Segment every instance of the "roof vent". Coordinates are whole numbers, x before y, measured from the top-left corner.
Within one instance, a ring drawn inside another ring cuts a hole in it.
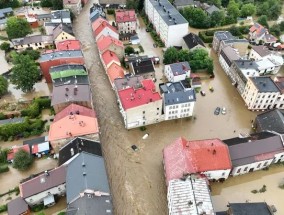
[[[88,174],[85,172],[83,172],[83,176],[86,176]],[[89,194],[88,193],[88,195],[89,195]]]
[[[70,149],[71,155],[72,157],[74,154],[74,149],[72,148]]]
[[[48,171],[46,169],[45,174],[45,176],[49,176],[50,175]]]
[[[82,166],[83,167],[87,166],[86,165],[83,161]]]

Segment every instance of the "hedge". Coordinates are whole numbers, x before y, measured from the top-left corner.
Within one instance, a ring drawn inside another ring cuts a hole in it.
[[[38,212],[44,209],[44,204],[42,203],[43,204],[36,205],[32,207],[31,208],[32,211],[34,212]]]
[[[0,113],[0,120],[2,120],[6,119],[6,117],[1,111]]]
[[[0,164],[0,173],[8,172],[9,170],[9,168],[7,164]]]
[[[34,100],[33,100],[32,104],[26,109],[22,110],[21,112],[21,116],[27,116],[33,118],[35,118],[40,115],[41,111],[44,109],[51,108],[51,100],[48,98],[38,98]]]
[[[5,212],[8,210],[7,204],[3,205],[0,205],[0,213]]]

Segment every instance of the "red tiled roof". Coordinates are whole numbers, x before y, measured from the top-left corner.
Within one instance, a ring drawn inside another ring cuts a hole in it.
[[[100,17],[92,23],[92,30],[94,31],[100,26],[102,22],[107,22],[107,20],[101,17]]]
[[[64,109],[55,115],[53,123],[54,122],[56,122],[61,119],[67,116],[69,116],[72,111],[72,114],[76,114],[77,111],[79,111],[79,114],[84,116],[88,116],[91,117],[96,118],[96,114],[94,110],[86,107],[75,104],[71,104]]]
[[[100,52],[102,52],[107,49],[108,49],[108,47],[112,44],[114,44],[115,45],[123,48],[123,43],[121,41],[114,38],[110,36],[105,36],[103,35],[98,39],[97,44],[98,48]]]
[[[98,24],[100,25],[94,30],[93,31],[96,36],[98,36],[101,32],[103,29],[108,28],[114,32],[118,34],[117,29],[111,25],[106,21],[104,21]],[[94,23],[95,23],[98,21],[96,20]]]
[[[44,173],[23,183],[19,185],[20,193],[21,198],[26,198],[45,191],[65,183],[66,181],[66,167],[67,166],[63,165],[59,167],[52,170],[48,172],[48,176]]]
[[[161,96],[157,91],[156,93],[156,88],[154,83],[152,80],[148,79],[146,80],[142,80],[141,85],[142,83],[142,88],[136,89],[132,88],[128,88],[118,91],[119,97],[124,110],[130,109],[136,107],[160,100],[161,100]]]
[[[59,51],[76,50],[80,50],[81,48],[80,41],[78,40],[64,40],[66,41],[61,41],[56,43],[56,49]]]
[[[136,21],[136,17],[135,10],[117,10],[115,13],[115,18],[117,23],[124,22],[132,22]]]
[[[166,178],[167,182],[173,179],[177,179],[182,177],[184,173],[200,173],[208,171],[220,170],[231,169],[232,167],[231,161],[228,148],[221,140],[217,139],[212,139],[192,141],[188,141],[183,138],[178,138],[175,142],[168,146],[164,148],[163,152]]]
[[[260,31],[258,30],[265,28],[263,26],[258,23],[255,23],[255,24],[251,26],[249,30],[251,31],[249,32],[253,32],[257,30]]]
[[[115,79],[120,78],[124,78],[124,72],[123,68],[115,63],[112,63],[110,67],[107,70],[107,74],[112,84],[113,84]]]
[[[111,51],[107,50],[109,51],[105,51],[102,55],[103,62],[106,67],[110,62],[112,62],[113,61],[119,65],[121,65],[119,59],[115,53]]]
[[[22,146],[16,146],[12,147],[12,149],[8,152],[7,156],[7,160],[13,160],[16,152],[17,152],[21,149],[24,150],[30,154],[30,150],[29,145],[24,145]]]

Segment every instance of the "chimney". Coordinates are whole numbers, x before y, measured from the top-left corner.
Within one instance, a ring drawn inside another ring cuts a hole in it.
[[[67,87],[64,88],[66,89],[64,90],[69,91],[69,88]]]
[[[216,154],[216,150],[214,148],[213,153],[214,156]]]

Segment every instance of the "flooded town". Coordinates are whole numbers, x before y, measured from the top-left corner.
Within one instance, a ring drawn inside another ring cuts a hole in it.
[[[214,214],[283,215],[284,209],[281,196],[284,192],[284,111],[283,45],[280,39],[284,30],[280,30],[283,20],[281,10],[276,18],[267,16],[267,26],[262,23],[256,7],[251,14],[242,10],[243,5],[239,5],[239,15],[233,23],[211,23],[217,13],[225,20],[229,20],[228,10],[233,3],[226,5],[185,1],[152,0],[138,1],[132,0],[114,2],[91,0],[63,1],[60,6],[51,1],[26,1],[25,5],[0,4],[0,9],[5,27],[1,28],[0,43],[8,46],[1,45],[0,55],[1,75],[7,83],[3,94],[0,80],[0,214],[16,215],[23,214],[49,215],[98,214],[139,215]],[[199,27],[192,18],[197,9],[211,25]],[[25,33],[9,30],[18,22],[30,30]],[[275,35],[277,26],[280,35]]]

